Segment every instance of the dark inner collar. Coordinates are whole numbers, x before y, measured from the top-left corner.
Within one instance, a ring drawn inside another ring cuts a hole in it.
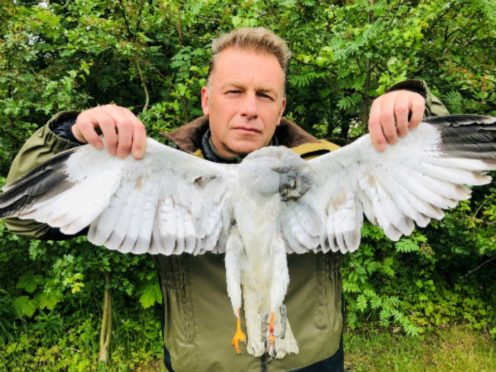
[[[245,156],[239,156],[232,158],[227,158],[222,156],[217,153],[212,143],[211,138],[211,133],[208,127],[202,136],[201,141],[201,150],[205,159],[215,162],[219,163],[234,164],[241,162]],[[269,146],[278,146],[279,142],[275,134],[270,141]]]

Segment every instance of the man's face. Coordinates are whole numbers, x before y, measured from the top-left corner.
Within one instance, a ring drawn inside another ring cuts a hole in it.
[[[284,74],[275,56],[269,54],[236,48],[229,48],[216,55],[214,71],[210,74],[209,87],[202,87],[202,107],[204,114],[208,115],[212,142],[218,154],[225,157],[232,157],[247,154],[268,144],[273,136],[276,127],[279,123],[286,104],[284,93]]]

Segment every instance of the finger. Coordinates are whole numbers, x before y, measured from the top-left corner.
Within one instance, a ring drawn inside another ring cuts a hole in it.
[[[420,99],[413,101],[411,107],[411,117],[409,123],[409,129],[412,130],[416,128],[420,123],[422,120],[424,116],[425,108],[425,100],[424,98],[420,96]]]
[[[103,149],[103,143],[95,128],[95,125],[90,117],[84,114],[84,112],[77,117],[76,122],[72,127],[71,130],[74,136],[78,141],[83,143],[87,143],[98,149]]]
[[[136,115],[128,109],[120,107],[121,112],[120,113],[124,119],[122,120],[123,124],[125,121],[125,128],[126,132],[124,138],[123,136],[123,141],[127,141],[127,131],[129,131],[129,138],[132,140],[128,143],[126,142],[122,144],[123,146],[124,156],[126,156],[131,152],[136,159],[139,159],[143,157],[145,146],[146,148],[146,132],[145,128],[143,124]]]
[[[408,102],[404,102],[401,100],[397,100],[395,104],[394,111],[396,126],[397,133],[399,137],[405,137],[408,133],[408,129],[409,123],[408,119],[409,113],[409,106]]]
[[[383,133],[382,128],[380,124],[380,101],[375,99],[372,105],[369,116],[368,127],[372,142],[372,143],[376,150],[381,152],[385,150],[387,143],[386,139]]]
[[[382,100],[381,107],[381,111],[379,115],[381,127],[388,144],[394,144],[398,141],[398,136],[397,129],[395,123],[396,122],[395,115],[395,110],[396,100],[392,99]]]
[[[126,113],[126,109],[119,107],[115,106],[109,112],[115,124],[117,134],[116,155],[120,158],[124,158],[128,156],[131,151],[133,136],[132,122],[130,118]]]
[[[116,123],[112,117],[106,113],[101,113],[98,124],[106,143],[108,153],[111,155],[116,155],[117,143]]]
[[[132,147],[131,152],[137,151],[141,151],[135,149],[140,149],[144,151],[146,139],[146,130],[144,125],[141,121],[133,112],[129,110],[124,108],[124,113],[127,117],[130,123],[131,123],[133,140],[132,143]]]
[[[143,157],[146,147],[146,131],[144,126],[140,121],[140,125],[135,125],[133,128],[133,137],[132,150],[132,154],[135,159],[140,159]]]

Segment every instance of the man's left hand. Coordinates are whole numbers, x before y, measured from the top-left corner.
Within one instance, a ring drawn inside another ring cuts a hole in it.
[[[395,144],[399,137],[405,137],[409,131],[415,129],[419,124],[423,118],[425,107],[425,100],[423,96],[418,93],[406,90],[399,90],[384,94],[373,101],[369,117],[368,127],[374,147],[379,151],[384,151],[388,144]]]

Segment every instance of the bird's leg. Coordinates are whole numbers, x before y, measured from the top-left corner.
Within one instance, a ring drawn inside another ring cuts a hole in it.
[[[284,297],[289,283],[289,275],[287,269],[287,264],[285,250],[282,239],[275,239],[273,245],[274,257],[273,255],[274,267],[271,286],[270,305],[271,312],[269,316],[267,338],[267,347],[266,351],[273,357],[282,359],[285,355],[298,352],[298,347],[287,318],[286,308],[283,304]]]
[[[278,311],[271,311],[269,316],[265,318],[266,329],[265,336],[265,352],[272,358],[284,358],[287,354],[298,353],[299,349],[287,318],[285,305],[281,305]]]
[[[276,338],[275,334],[276,322],[275,311],[271,310],[269,314],[264,318],[265,327],[263,327],[264,331],[265,343],[265,354],[272,358],[276,357]]]
[[[276,338],[274,334],[275,324],[275,312],[273,311],[272,310],[269,317],[268,332],[268,339],[269,347],[274,345],[275,344],[275,340]]]
[[[280,324],[280,328],[279,337],[282,339],[284,339],[286,335],[286,330],[287,318],[286,307],[283,303],[280,308],[280,317],[281,315]]]
[[[267,341],[266,350],[273,350],[275,346],[276,338],[275,332],[276,324],[276,315],[275,311],[271,311],[269,315],[265,319],[266,329],[265,333],[267,334]],[[286,326],[287,320],[286,313],[286,309],[285,305],[281,305],[280,309],[280,318],[277,325],[278,329],[278,334],[277,338],[284,339],[286,334]]]
[[[266,354],[269,347],[269,336],[268,338],[269,332],[269,325],[268,327],[269,319],[269,313],[265,312],[264,313],[262,318],[261,327],[261,334],[263,338],[264,348],[264,354]]]
[[[236,324],[236,331],[234,336],[232,340],[232,345],[234,348],[237,354],[240,354],[240,350],[239,343],[242,342],[246,342],[246,335],[242,330],[241,326],[241,322],[239,313],[239,309],[237,310],[236,319],[237,317]]]
[[[269,351],[273,351],[275,355],[275,346],[276,342],[275,329],[277,325],[278,336],[279,337],[281,325],[279,312],[276,320],[276,311],[279,311],[285,296],[289,282],[289,276],[287,267],[287,263],[285,245],[280,236],[276,236],[272,243],[273,257],[273,267],[270,292],[270,313],[269,317],[267,338]]]
[[[262,319],[261,334],[263,335],[267,334],[268,326],[268,324],[269,314],[266,312],[265,311],[262,317]]]
[[[236,318],[236,330],[232,341],[232,345],[235,349],[236,353],[240,353],[239,342],[246,342],[246,335],[241,328],[240,312],[241,304],[241,273],[240,258],[243,253],[243,246],[239,232],[236,226],[233,226],[229,237],[226,244],[226,252],[225,259],[226,273],[227,289]]]

